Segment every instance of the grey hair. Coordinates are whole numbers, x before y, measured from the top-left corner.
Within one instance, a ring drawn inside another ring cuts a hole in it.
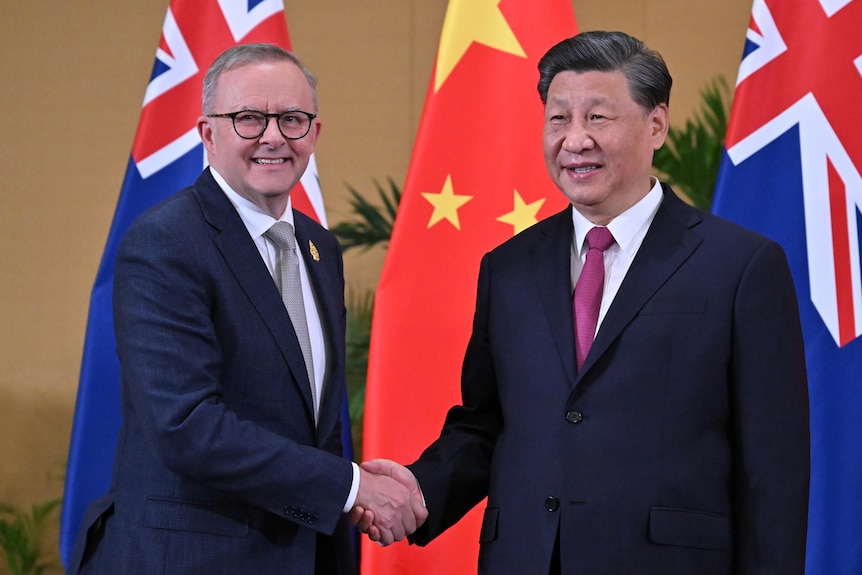
[[[538,91],[543,104],[547,103],[548,90],[553,79],[558,73],[566,71],[582,72],[593,71],[611,72],[621,71],[626,77],[631,97],[648,112],[662,104],[669,105],[672,79],[664,60],[658,52],[650,49],[641,41],[623,32],[592,31],[582,33],[556,44],[543,56],[538,65],[539,73]]]
[[[276,45],[264,43],[254,43],[250,44],[240,44],[227,50],[217,57],[208,70],[203,80],[202,101],[202,109],[204,114],[215,113],[212,107],[218,81],[222,74],[228,71],[248,65],[266,62],[274,62],[285,61],[293,63],[300,68],[307,80],[312,92],[314,108],[312,112],[316,113],[318,108],[316,79],[295,54]]]

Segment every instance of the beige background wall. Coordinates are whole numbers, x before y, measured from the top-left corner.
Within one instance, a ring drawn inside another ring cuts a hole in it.
[[[105,2],[100,0],[18,2],[3,0],[0,18],[0,334],[0,501],[24,506],[62,495],[64,471],[90,292],[116,204],[168,1]],[[293,48],[319,78],[320,106],[324,127],[316,154],[330,224],[347,219],[346,182],[373,197],[373,180],[390,176],[401,185],[405,176],[446,9],[447,0],[285,0]],[[580,29],[621,29],[641,38],[664,54],[675,80],[671,117],[676,124],[688,117],[702,87],[718,73],[734,83],[752,0],[573,0]],[[348,285],[358,289],[373,288],[383,259],[380,252],[347,257]]]

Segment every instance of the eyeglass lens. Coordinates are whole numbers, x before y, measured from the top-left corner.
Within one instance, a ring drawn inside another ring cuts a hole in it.
[[[235,130],[239,136],[248,139],[253,139],[262,135],[266,129],[270,118],[275,118],[275,115],[267,115],[254,111],[244,111],[236,116],[233,121]],[[290,139],[299,139],[305,136],[310,130],[311,118],[303,112],[298,111],[294,112],[287,112],[277,116],[277,122],[279,129],[284,137]]]

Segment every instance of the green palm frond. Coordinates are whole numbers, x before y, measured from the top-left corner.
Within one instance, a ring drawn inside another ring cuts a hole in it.
[[[42,550],[42,543],[43,535],[51,515],[61,500],[53,500],[46,503],[33,505],[29,513],[22,512],[7,505],[0,505],[0,553],[6,561],[11,575],[40,575],[47,569],[55,567],[53,562],[45,559]]]
[[[683,128],[670,127],[665,145],[654,154],[653,166],[663,174],[664,181],[686,195],[696,206],[706,210],[710,209],[722,153],[723,144],[728,122],[729,108],[731,97],[727,81],[720,75],[701,91],[701,105],[692,118],[688,119]]]
[[[356,217],[355,221],[343,222],[334,226],[330,229],[340,240],[344,251],[357,247],[362,247],[365,251],[379,243],[387,244],[391,235],[392,229],[401,195],[400,189],[391,178],[387,178],[389,188],[388,192],[378,181],[374,180],[374,185],[383,206],[379,207],[369,202],[352,186],[348,185],[348,189],[352,197],[350,203],[353,213]]]
[[[346,373],[348,401],[355,457],[361,458],[366,380],[374,299],[374,291],[368,291],[358,295],[352,292],[347,293],[346,306],[348,310],[346,341]],[[387,245],[390,239],[397,211],[401,198],[401,191],[392,178],[387,178],[388,189],[373,179],[382,206],[369,203],[354,187],[347,185],[352,198],[351,206],[354,217],[352,221],[340,223],[330,228],[340,241],[344,251],[357,247],[367,250],[378,244]]]
[[[374,300],[374,292],[369,290],[358,296],[349,290],[346,305],[348,310],[346,340],[346,357],[345,361],[346,379],[348,394],[348,405],[351,423],[351,430],[354,447],[354,452],[357,459],[361,457],[363,423],[365,396],[365,388]]]

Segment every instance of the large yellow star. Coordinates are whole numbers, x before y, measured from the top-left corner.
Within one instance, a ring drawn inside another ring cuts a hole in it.
[[[478,43],[524,58],[526,54],[499,8],[500,0],[450,0],[443,26],[437,60],[435,75],[435,94],[474,41]]]
[[[456,229],[460,230],[460,223],[458,213],[458,209],[473,198],[472,196],[455,195],[453,189],[450,174],[446,179],[443,188],[440,193],[436,194],[430,193],[422,193],[422,196],[434,206],[434,210],[428,224],[428,229],[443,219],[448,220]]]
[[[517,234],[538,222],[536,215],[546,199],[542,198],[527,205],[517,190],[514,190],[514,207],[513,211],[497,218],[497,221],[513,225],[514,229],[513,235]]]

